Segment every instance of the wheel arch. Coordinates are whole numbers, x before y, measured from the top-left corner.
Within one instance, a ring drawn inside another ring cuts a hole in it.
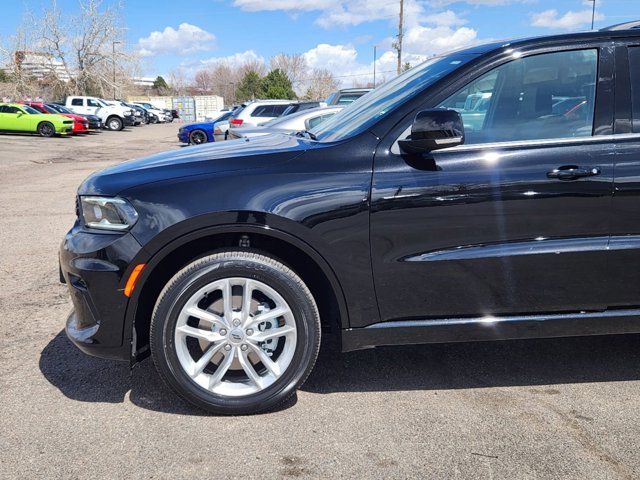
[[[194,133],[198,132],[203,133],[208,143],[210,141],[209,136],[206,131],[202,128],[195,128],[189,131],[189,139],[191,142],[191,138]]]
[[[199,229],[182,235],[150,254],[128,304],[125,319],[124,341],[132,343],[132,363],[145,358],[148,354],[150,320],[157,297],[164,286],[175,273],[193,260],[217,251],[232,249],[258,251],[274,257],[291,267],[303,280],[308,286],[317,302],[324,328],[336,329],[336,333],[349,325],[348,311],[345,296],[337,276],[329,264],[319,252],[305,241],[287,232],[263,226],[247,225],[221,225]],[[250,247],[240,247],[239,243],[243,236],[248,236]],[[131,270],[137,262],[133,261]]]
[[[42,125],[46,123],[50,124],[54,129],[57,133],[58,128],[54,122],[50,120],[46,119],[39,121],[36,126],[36,131],[39,131],[41,125]]]
[[[124,118],[117,114],[113,113],[107,116],[105,123],[105,125],[108,125],[108,122],[114,117],[119,119],[121,123],[121,127],[125,127],[123,126],[125,125]]]

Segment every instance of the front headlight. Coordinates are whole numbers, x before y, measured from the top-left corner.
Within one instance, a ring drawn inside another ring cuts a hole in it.
[[[129,111],[125,111],[123,112],[124,116],[130,116],[131,114],[131,112]]]
[[[138,219],[138,215],[135,209],[126,200],[116,197],[103,197],[83,196],[80,197],[82,217],[85,225],[90,228],[120,231],[126,230],[133,226]]]

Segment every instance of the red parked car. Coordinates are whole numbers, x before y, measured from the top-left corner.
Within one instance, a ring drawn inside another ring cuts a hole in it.
[[[28,105],[35,109],[44,114],[55,114],[65,116],[73,119],[74,121],[72,131],[73,134],[83,133],[87,133],[89,130],[89,124],[86,118],[80,115],[75,114],[71,113],[61,113],[53,109],[42,102],[24,101],[26,102],[19,102]]]

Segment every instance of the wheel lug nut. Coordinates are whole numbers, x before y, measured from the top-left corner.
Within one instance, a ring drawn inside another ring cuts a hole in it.
[[[225,336],[227,334],[227,330],[225,329],[221,329],[220,328],[219,333],[221,336]]]
[[[240,321],[239,319],[235,319],[233,322],[234,327],[235,326],[239,326],[241,322]]]
[[[246,334],[249,336],[250,336],[254,334],[254,330],[250,328],[246,330]]]
[[[246,346],[248,345],[245,344],[241,345],[241,349],[242,351],[246,351],[248,347]]]
[[[232,345],[226,344],[228,345],[224,345],[226,346],[224,347],[226,351],[230,351],[232,347],[230,346]]]

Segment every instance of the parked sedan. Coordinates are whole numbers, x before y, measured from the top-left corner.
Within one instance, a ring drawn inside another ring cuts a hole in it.
[[[88,123],[88,129],[91,131],[101,131],[103,126],[101,118],[95,115],[87,114],[77,114],[86,119]],[[47,103],[46,106],[54,111],[59,114],[65,115],[66,114],[75,114],[75,113],[63,105],[56,103]]]
[[[134,110],[136,116],[141,118],[143,124],[147,124],[151,123],[151,114],[142,106],[122,101],[121,103],[126,106]]]
[[[19,104],[0,104],[0,131],[32,133],[38,133],[40,136],[49,137],[55,136],[56,134],[65,135],[72,132],[74,120],[64,116],[55,114],[44,114],[33,108],[27,105]]]
[[[72,119],[73,121],[72,133],[76,134],[88,132],[89,124],[86,118],[80,115],[72,113],[60,113],[56,110],[52,108],[41,102],[24,102],[24,104],[29,106],[43,114],[48,114],[61,115]]]
[[[212,121],[188,124],[181,127],[178,132],[178,138],[180,142],[190,144],[199,144],[216,141],[214,134],[216,126],[219,122],[227,121],[233,113],[232,110],[224,113]]]
[[[334,106],[332,107],[316,108],[302,111],[285,116],[276,118],[257,127],[249,127],[241,129],[230,129],[228,136],[229,140],[241,138],[246,138],[269,134],[270,133],[292,133],[305,130],[310,130],[344,108],[340,106]]]

